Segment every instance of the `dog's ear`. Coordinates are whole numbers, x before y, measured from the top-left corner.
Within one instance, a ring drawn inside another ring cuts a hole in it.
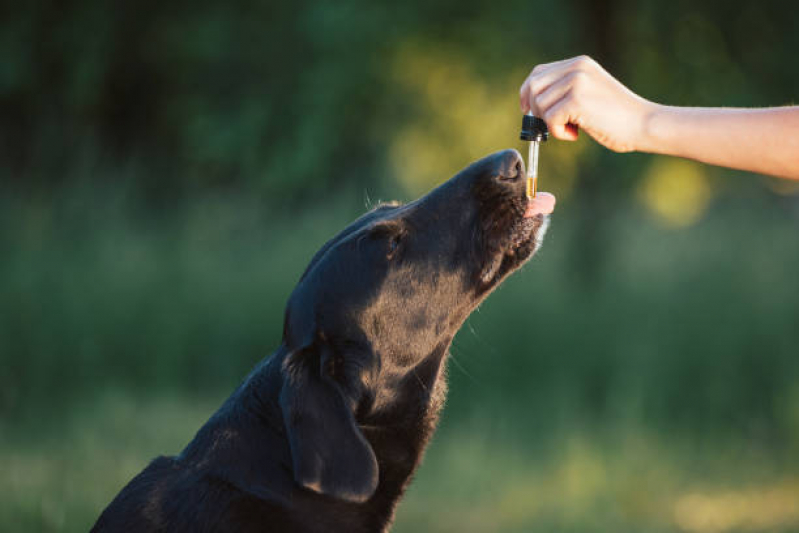
[[[283,381],[280,396],[280,403],[290,445],[295,481],[306,488],[316,492],[353,502],[364,502],[372,496],[378,484],[378,467],[375,454],[356,423],[351,403],[337,383],[323,371],[327,356],[326,349],[317,346],[288,354],[283,364]]]

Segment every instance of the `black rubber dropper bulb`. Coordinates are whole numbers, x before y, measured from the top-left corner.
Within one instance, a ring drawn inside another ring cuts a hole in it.
[[[520,136],[521,140],[526,141],[543,142],[547,140],[549,134],[546,122],[542,119],[531,114],[523,115],[522,126]]]

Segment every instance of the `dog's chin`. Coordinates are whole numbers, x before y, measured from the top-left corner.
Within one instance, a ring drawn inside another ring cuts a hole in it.
[[[530,217],[518,217],[501,238],[496,239],[500,243],[494,243],[480,275],[480,282],[484,289],[491,289],[500,283],[505,277],[521,267],[525,262],[531,258],[540,247],[549,224],[549,216],[540,214]]]

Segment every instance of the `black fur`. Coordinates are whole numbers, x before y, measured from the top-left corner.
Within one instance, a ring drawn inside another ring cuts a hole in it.
[[[522,160],[516,151],[504,151],[478,161],[424,197],[406,205],[382,205],[361,217],[330,241],[313,258],[287,304],[282,343],[272,356],[261,362],[177,457],[158,457],[120,492],[99,518],[92,531],[183,531],[380,532],[389,528],[396,505],[420,461],[436,424],[446,391],[444,364],[453,336],[476,305],[510,273],[534,253],[546,227],[545,217],[524,218],[524,177]]]

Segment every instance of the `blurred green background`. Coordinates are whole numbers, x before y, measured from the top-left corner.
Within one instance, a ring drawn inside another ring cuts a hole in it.
[[[227,2],[39,1],[9,3],[0,15],[0,531],[86,531],[117,491],[155,455],[177,453],[255,363],[279,345],[284,301],[310,257],[323,242],[378,200],[415,198],[484,154],[507,147],[519,147],[518,87],[534,64],[588,53],[644,98],[677,105],[769,106],[793,103],[799,83],[799,8],[794,1],[509,1],[505,2],[324,0]],[[576,143],[550,141],[542,148],[541,188],[559,196],[558,208],[542,252],[476,311],[455,340],[450,368],[451,393],[439,431],[397,516],[395,532],[563,531],[658,532],[798,531],[799,523],[799,190],[796,183],[640,154],[613,155],[584,137]]]

